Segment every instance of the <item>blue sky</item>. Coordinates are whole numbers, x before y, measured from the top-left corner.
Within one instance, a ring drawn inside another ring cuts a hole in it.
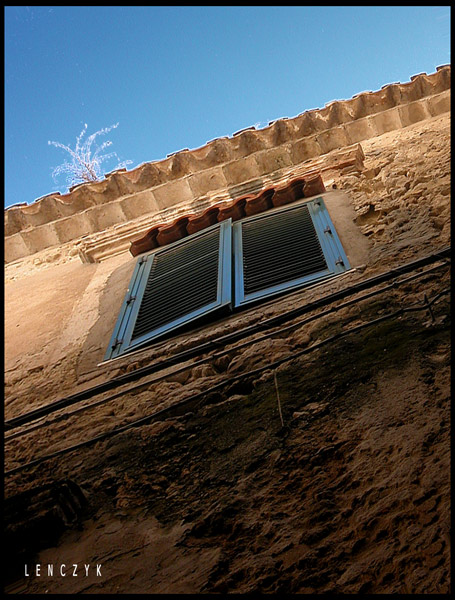
[[[408,82],[411,76],[422,72],[433,73],[437,66],[450,63],[450,6],[274,6],[150,7],[6,6],[5,17],[5,206],[34,200],[53,191],[67,192],[64,178],[54,183],[51,171],[68,157],[65,152],[48,144],[49,139],[73,146],[86,122],[88,135],[117,122],[119,126],[98,141],[111,140],[120,159],[132,161],[129,170],[145,162],[163,159],[166,155],[184,148],[198,148],[214,138],[228,136],[248,126],[264,127],[274,119],[293,116],[335,100],[347,99],[365,90],[375,91],[391,82]],[[106,173],[113,169],[116,163],[106,163]]]

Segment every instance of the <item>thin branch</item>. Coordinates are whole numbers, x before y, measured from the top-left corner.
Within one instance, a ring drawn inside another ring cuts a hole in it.
[[[124,168],[133,162],[129,160],[121,161],[115,152],[108,153],[103,155],[102,152],[107,148],[113,144],[110,140],[106,141],[99,146],[96,146],[95,141],[97,136],[106,134],[117,127],[118,123],[102,129],[101,129],[82,141],[87,130],[87,125],[86,123],[76,140],[75,150],[59,142],[49,141],[47,143],[63,150],[69,154],[71,158],[71,162],[67,161],[53,169],[52,176],[55,182],[60,175],[67,174],[66,182],[69,187],[78,183],[82,183],[98,181],[102,178],[101,164],[107,160],[116,159],[117,165],[112,170]],[[92,146],[94,146],[94,151],[92,155]]]

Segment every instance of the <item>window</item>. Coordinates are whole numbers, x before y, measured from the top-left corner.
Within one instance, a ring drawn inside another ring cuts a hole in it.
[[[127,351],[134,349],[183,325],[199,319],[208,313],[230,307],[232,298],[231,287],[231,220],[227,220],[145,256],[139,258],[117,321],[105,358],[113,358]]]
[[[245,219],[234,224],[233,231],[234,241],[235,307],[293,288],[312,283],[317,280],[343,272],[349,268],[348,261],[321,197],[314,200],[290,206]]]
[[[350,267],[346,256],[322,198],[301,201],[235,222],[229,219],[139,258],[135,269],[105,356],[105,360],[117,357],[209,315],[235,310],[253,302],[345,272]]]

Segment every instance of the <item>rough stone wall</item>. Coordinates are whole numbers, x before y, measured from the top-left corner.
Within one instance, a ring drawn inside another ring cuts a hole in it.
[[[236,133],[230,138],[218,138],[197,149],[180,151],[161,161],[146,163],[130,171],[115,171],[98,183],[78,185],[66,195],[50,194],[29,205],[15,206],[5,210],[5,255],[8,263],[47,248],[61,245],[73,240],[84,238],[111,227],[174,207],[193,207],[223,193],[235,197],[242,193],[246,182],[261,188],[265,177],[331,151],[404,127],[448,111],[450,107],[450,66],[442,66],[433,74],[420,74],[412,77],[410,82],[390,84],[375,92],[364,92],[348,100],[331,102],[321,109],[307,111],[291,119],[280,119],[260,131],[250,128]]]
[[[127,252],[98,263],[82,264],[76,253],[72,255],[61,250],[48,250],[37,256],[32,256],[6,266],[5,307],[5,355],[7,415],[17,414],[38,402],[44,404],[62,393],[69,393],[94,377],[101,379],[108,378],[130,364],[131,359],[120,360],[111,367],[96,367],[103,355],[115,322],[135,261]],[[358,271],[349,277],[365,277],[450,244],[450,120],[447,114],[402,129],[399,133],[391,132],[364,142],[365,159],[363,172],[355,174],[335,174],[325,182],[327,189],[335,187],[337,191],[346,193],[351,200],[356,225],[369,242],[370,248],[363,272]],[[232,317],[224,327],[234,328],[261,315],[255,311],[248,311],[240,316]],[[177,345],[173,342],[160,344],[153,352],[155,357],[165,354]],[[328,283],[319,293],[348,282]],[[302,295],[309,299],[314,293],[307,291]],[[150,352],[144,351],[145,361]],[[277,301],[277,307],[286,302]]]
[[[46,426],[6,442],[6,470],[82,442],[157,411],[171,408],[181,401],[251,368],[266,367],[256,378],[213,395],[184,414],[169,416],[7,477],[6,496],[69,476],[85,490],[90,510],[78,531],[69,531],[52,547],[42,549],[36,561],[101,561],[106,565],[104,581],[62,578],[53,582],[53,591],[99,593],[239,592],[306,593],[447,593],[449,586],[449,439],[450,343],[446,296],[434,308],[434,323],[427,312],[385,323],[276,370],[286,428],[281,427],[273,378],[267,365],[356,325],[439,293],[450,285],[447,267],[434,274],[328,316],[198,364],[186,361],[186,370],[169,368],[130,392],[125,385],[115,399],[93,408],[71,407],[57,414]],[[127,252],[98,263],[82,264],[73,246],[48,248],[7,265],[5,389],[7,419],[227,333],[285,312],[414,259],[436,252],[450,244],[450,115],[447,110],[363,140],[364,170],[352,173],[332,173],[324,184],[350,197],[356,226],[370,243],[365,263],[346,275],[310,289],[304,289],[101,366],[98,361],[108,340],[135,261]],[[49,582],[36,578],[28,583],[27,593],[43,593]],[[408,92],[421,75],[403,87]],[[409,115],[413,111],[400,105],[400,113]]]

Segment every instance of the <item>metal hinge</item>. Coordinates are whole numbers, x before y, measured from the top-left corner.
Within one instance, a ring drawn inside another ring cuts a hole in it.
[[[327,233],[332,234],[332,230],[331,230],[330,226],[327,225],[325,229],[324,228],[324,233]]]
[[[344,265],[344,263],[343,259],[339,256],[337,260],[335,262],[336,265]]]
[[[120,341],[117,337],[114,343],[111,347],[113,351],[119,346],[123,343],[123,339],[121,340]]]

